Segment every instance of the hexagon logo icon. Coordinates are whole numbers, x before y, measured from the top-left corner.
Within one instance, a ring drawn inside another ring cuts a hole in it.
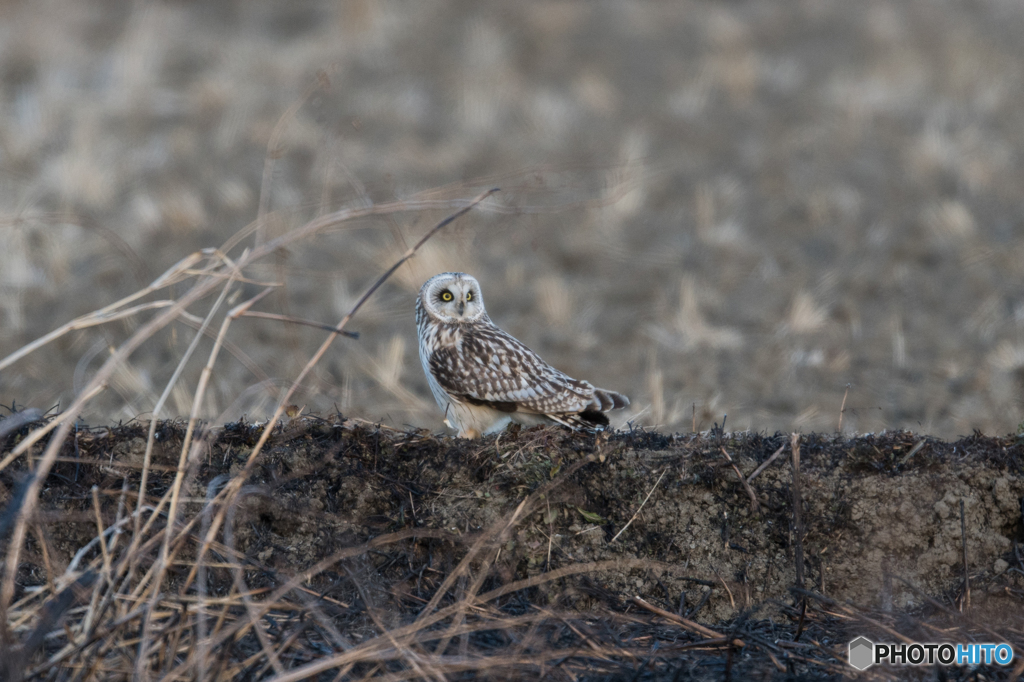
[[[869,667],[873,664],[874,643],[861,635],[849,643],[849,664],[861,672]]]

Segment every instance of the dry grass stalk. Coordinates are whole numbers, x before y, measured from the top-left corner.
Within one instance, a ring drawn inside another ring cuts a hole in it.
[[[325,331],[337,332],[349,338],[356,339],[360,338],[358,332],[338,330],[334,327],[320,323],[291,316],[259,311],[254,311],[248,310],[240,316],[274,320],[307,326]]]
[[[785,444],[783,444],[766,460],[754,470],[746,480],[747,485],[749,486],[757,476],[761,473],[782,454],[785,448]]]
[[[87,402],[101,392],[130,355],[158,331],[176,319],[192,318],[187,309],[217,287],[221,288],[220,296],[211,308],[154,408],[134,514],[125,517],[119,510],[117,524],[105,529],[100,515],[98,489],[93,492],[98,531],[97,541],[88,546],[98,546],[102,556],[89,562],[87,574],[102,570],[102,578],[94,588],[82,634],[50,663],[55,664],[96,641],[95,627],[120,590],[133,585],[128,600],[139,603],[128,622],[141,614],[143,621],[139,653],[133,667],[136,676],[145,677],[149,668],[147,649],[157,621],[164,617],[159,608],[166,571],[185,544],[200,516],[193,517],[181,528],[176,520],[182,513],[182,484],[188,472],[188,462],[200,451],[201,443],[192,444],[199,410],[229,324],[272,289],[231,310],[224,319],[198,385],[173,487],[154,508],[146,503],[146,490],[157,421],[166,401],[209,324],[235,283],[252,281],[242,274],[245,268],[290,243],[313,236],[327,228],[358,217],[441,206],[450,202],[429,201],[425,202],[401,202],[339,211],[319,218],[296,230],[245,252],[236,261],[225,256],[226,251],[206,250],[188,256],[140,291],[116,303],[68,323],[0,361],[0,368],[10,366],[26,355],[70,332],[156,310],[158,314],[144,324],[107,360],[66,411],[30,432],[0,463],[0,471],[25,454],[45,437],[51,438],[21,493],[12,523],[0,596],[0,626],[10,642],[9,624],[23,621],[10,613],[15,586],[14,578],[28,526],[35,512],[40,487],[54,463],[75,419]],[[432,235],[490,195],[493,190],[481,195],[431,230],[365,293],[353,309],[337,327],[331,329],[333,338],[391,273],[414,254]],[[181,298],[130,305],[142,297],[192,278],[195,283]],[[204,550],[209,546],[225,513],[237,500],[237,487],[213,501],[209,507],[220,506],[214,523],[209,524]],[[62,585],[81,585],[74,568],[90,549],[87,545],[51,590],[51,594]],[[112,556],[118,534],[133,522],[131,543],[118,561]],[[138,558],[157,545],[160,549],[158,561],[140,576]],[[17,419],[4,421],[5,430],[19,428],[42,416],[30,411]],[[248,460],[251,465],[282,411],[280,407]],[[252,607],[247,591],[238,583],[235,587],[243,602]],[[327,348],[330,338],[303,371],[303,377]],[[300,375],[280,404],[284,405],[301,382]],[[277,660],[267,641],[263,641],[265,653],[271,661]],[[100,648],[108,652],[119,645],[111,639]],[[181,636],[181,627],[173,628],[175,647]],[[273,666],[278,674],[284,671],[279,662]],[[164,526],[154,523],[166,514]],[[31,603],[41,603],[43,591]],[[25,608],[25,599],[13,607]]]
[[[618,538],[630,526],[640,513],[643,508],[664,477],[668,470],[666,467],[662,472],[658,479],[634,514],[618,533],[611,539],[610,543],[614,543]]]
[[[840,408],[837,429],[837,433],[842,433],[842,425],[843,419],[845,412],[845,406],[849,391],[851,385],[847,384],[844,394],[842,402]]]
[[[963,577],[963,590],[962,597],[960,601],[960,609],[964,612],[969,612],[971,599],[967,547],[966,525],[965,518],[964,502],[962,498],[959,501],[959,507],[962,547]]]
[[[860,609],[853,606],[841,604],[829,598],[811,591],[795,587],[794,592],[804,597],[811,597],[839,611],[841,614],[857,620],[867,625],[877,628],[901,642],[908,644],[913,643],[913,639],[901,633],[877,619],[869,616]]]
[[[219,248],[192,253],[136,294],[66,324],[0,361],[0,370],[71,332],[149,313],[153,315],[105,361],[68,409],[28,432],[0,463],[0,471],[25,457],[31,474],[2,520],[11,530],[0,591],[0,638],[14,653],[0,665],[8,677],[96,679],[117,674],[142,679],[307,678],[327,671],[386,679],[442,679],[465,672],[537,671],[551,662],[582,661],[615,667],[622,660],[647,663],[643,649],[594,633],[582,619],[530,604],[526,612],[512,615],[504,608],[528,590],[578,575],[627,570],[679,572],[681,567],[633,557],[550,568],[551,534],[546,572],[513,581],[494,568],[503,544],[560,483],[597,458],[588,455],[525,498],[511,513],[479,534],[462,536],[442,531],[414,528],[384,535],[333,553],[309,568],[286,576],[247,556],[235,539],[236,515],[248,498],[263,491],[245,484],[303,382],[338,334],[354,336],[344,328],[372,295],[437,232],[488,197],[493,189],[468,202],[424,200],[355,207],[321,216],[298,229],[271,240],[265,239],[270,171],[285,121],[295,115],[296,105],[273,131],[257,220]],[[243,357],[225,338],[234,320],[246,316],[297,322],[292,318],[249,310],[279,284],[247,277],[246,271],[289,245],[358,218],[395,212],[461,208],[431,229],[368,288],[336,326],[313,324],[331,333],[286,390],[235,475],[208,481],[205,498],[190,494],[202,456],[217,432],[204,429],[199,416],[222,349]],[[197,330],[152,410],[137,490],[124,477],[115,514],[102,504],[119,493],[93,486],[88,520],[96,531],[64,568],[53,565],[38,514],[40,489],[61,454],[73,424],[88,402],[111,384],[136,350],[176,320]],[[417,596],[417,610],[396,626],[372,605],[373,587],[348,565],[350,560],[418,540],[445,540],[460,548],[461,557],[453,569],[430,582],[430,599]],[[167,468],[152,461],[160,415],[204,335],[213,337],[213,346],[199,376],[172,480],[158,500],[148,489],[150,477]],[[645,621],[634,614],[605,613],[606,621],[637,627],[664,627],[661,618],[704,639],[680,643],[676,649],[756,646],[754,638],[725,635],[637,598],[632,603],[659,617]],[[15,600],[15,579],[30,529],[36,533],[47,579]],[[346,602],[323,592],[319,585],[340,567],[359,595]],[[347,630],[340,615],[359,600],[366,606],[368,638]],[[803,532],[799,514],[799,438],[794,434],[794,511],[798,550]],[[490,631],[510,632],[516,646],[491,651],[474,639]],[[222,313],[242,283],[265,286],[260,294]],[[563,629],[578,638],[582,652],[550,647],[548,640]],[[750,482],[784,451],[781,447],[745,481],[728,453],[723,450],[757,508]],[[43,416],[27,411],[19,419],[0,422],[0,437]],[[631,518],[610,542],[615,542],[634,522],[666,475],[666,467]],[[180,297],[144,302],[139,300],[183,283],[192,284]],[[255,246],[234,257],[228,254],[255,232]],[[197,315],[191,307],[210,299],[206,315]],[[773,664],[786,646],[771,644]],[[257,586],[253,575],[272,584]],[[36,449],[49,436],[40,458]],[[797,571],[802,585],[802,552]]]
[[[754,493],[747,479],[745,479],[739,469],[723,446],[719,448],[736,474],[751,501],[751,509],[756,513],[760,511],[760,506]]]
[[[804,530],[802,518],[802,503],[800,485],[800,435],[794,432],[791,436],[792,463],[793,479],[792,490],[793,522],[794,527],[795,565],[796,585],[801,589],[804,585],[804,575],[803,538]]]
[[[731,638],[714,630],[655,606],[638,596],[634,596],[632,601],[638,605],[662,617],[677,623],[690,630],[710,640],[714,640],[717,643],[726,644],[737,647],[746,647],[744,640]],[[702,644],[708,644],[707,641]]]

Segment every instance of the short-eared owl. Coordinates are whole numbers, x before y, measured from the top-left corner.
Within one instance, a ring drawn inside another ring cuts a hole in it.
[[[630,405],[627,397],[615,392],[596,388],[588,382],[574,379],[549,365],[522,343],[496,326],[487,316],[478,280],[464,273],[442,273],[428,280],[421,289],[415,306],[420,358],[432,392],[449,425],[458,429],[461,437],[474,438],[499,431],[512,421],[528,426],[556,422],[575,428],[595,428],[609,424],[605,411]]]

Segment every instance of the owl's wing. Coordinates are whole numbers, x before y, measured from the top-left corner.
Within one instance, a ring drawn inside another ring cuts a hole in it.
[[[594,387],[588,382],[574,379],[547,364],[539,356],[516,339],[495,326],[466,329],[462,334],[461,343],[440,349],[432,353],[429,359],[431,373],[442,387],[455,398],[476,405],[486,405],[505,412],[522,411],[543,414],[575,413],[587,409],[594,399]]]

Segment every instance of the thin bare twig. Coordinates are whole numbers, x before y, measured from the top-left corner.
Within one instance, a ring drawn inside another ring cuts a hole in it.
[[[802,505],[800,485],[800,434],[791,433],[792,467],[793,475],[792,494],[795,554],[795,570],[797,586],[802,589],[804,585],[803,548],[802,544],[804,531],[802,517]]]
[[[879,621],[866,615],[859,609],[851,605],[844,605],[830,598],[812,591],[801,588],[792,588],[793,592],[800,595],[805,598],[809,597],[835,608],[846,615],[869,625],[876,627],[903,642],[908,644],[913,643],[913,639],[908,637]]]
[[[115,371],[147,340],[183,313],[189,306],[209,294],[221,279],[211,277],[196,284],[172,305],[147,322],[110,355],[66,411],[23,439],[0,465],[0,469],[28,450],[48,433],[55,430],[35,468],[35,475],[29,482],[24,497],[24,502],[15,522],[0,582],[0,624],[6,623],[7,609],[14,594],[16,573],[28,522],[35,510],[42,484],[53,465],[74,421],[87,403],[104,389]],[[298,240],[312,236],[330,227],[361,217],[406,211],[452,206],[452,201],[401,201],[361,208],[344,209],[312,220],[301,228],[284,234],[244,253],[233,266],[237,271]],[[183,278],[183,272],[204,258],[214,255],[214,250],[205,250],[191,255],[170,269],[148,287],[91,315],[100,315]],[[489,190],[441,223],[430,232],[372,287],[338,327],[343,327],[368,296],[402,263],[411,258],[427,238],[494,192]],[[279,406],[270,426],[277,424],[284,407],[305,376],[319,360],[330,345],[328,340],[303,371]],[[70,325],[66,326],[6,358],[0,364],[8,363],[70,330]],[[247,463],[246,476],[272,429],[268,427]]]
[[[726,582],[722,577],[716,570],[712,569],[719,581],[725,589],[730,601],[731,608],[736,608],[735,600],[731,590]]]
[[[724,640],[733,646],[740,647],[745,647],[746,643],[742,640],[737,638],[730,638],[725,635],[700,624],[682,617],[651,604],[645,600],[638,596],[633,596],[632,602],[647,610],[682,626],[690,631],[710,639],[715,639]]]
[[[136,678],[142,676],[146,660],[146,649],[150,633],[151,615],[160,595],[160,587],[163,583],[171,549],[171,539],[178,510],[178,502],[189,454],[195,452],[191,442],[209,381],[228,327],[240,314],[274,290],[268,287],[255,296],[231,309],[224,318],[206,364],[200,377],[193,403],[193,410],[189,416],[184,438],[181,444],[181,452],[178,458],[178,466],[171,489],[171,500],[167,513],[167,526],[164,532],[164,540],[157,563],[156,577],[150,604],[150,610],[146,611],[142,628],[142,640],[139,644],[139,653],[135,660],[135,670]],[[229,281],[224,286],[229,287],[233,284]]]
[[[755,469],[747,479],[747,483],[748,485],[773,462],[782,454],[787,444],[784,444],[777,449],[769,458]]]
[[[330,335],[306,364],[280,401],[273,415],[264,426],[260,436],[250,453],[243,469],[225,488],[220,495],[226,499],[236,494],[243,481],[247,478],[259,455],[280,419],[295,392],[301,385],[307,375],[320,360],[332,344],[333,340],[342,330],[375,291],[404,263],[415,256],[416,252],[436,233],[499,190],[495,187],[482,193],[464,207],[441,221],[430,230],[393,265],[373,283],[332,331]],[[210,527],[203,545],[204,549],[218,532],[223,519],[223,509]],[[280,237],[265,245],[264,249],[281,241],[284,237]],[[201,548],[197,561],[201,560],[203,551]]]
[[[625,525],[611,540],[609,544],[615,542],[618,538],[632,523],[636,519],[640,512],[662,480],[669,469],[665,468],[654,485],[649,492],[635,513]]]
[[[970,611],[970,590],[968,561],[964,500],[961,498],[959,506],[962,543],[963,575],[963,593],[960,605],[960,611],[965,612]]]
[[[911,449],[905,456],[901,458],[900,463],[901,465],[905,464],[927,444],[927,438],[921,438]]]
[[[145,451],[136,507],[138,511],[144,506],[153,448],[155,443],[155,434],[158,418],[178,379],[184,370],[188,361],[191,357],[204,333],[229,292],[231,287],[229,282],[222,290],[220,295],[213,305],[185,351],[152,411]],[[142,514],[137,514],[136,519],[135,536],[139,536],[139,526],[142,521]]]
[[[340,330],[335,327],[312,321],[285,315],[258,311],[246,311],[239,316],[242,317],[250,317],[268,319],[292,323],[311,327],[327,331],[339,333],[347,337],[354,339],[359,339],[359,332]]]
[[[893,574],[894,577],[914,592],[914,594],[937,609],[951,616],[955,616],[958,614],[947,606],[929,595],[908,580],[898,575]],[[1008,641],[1008,636],[998,632],[981,623],[976,622],[968,614],[962,618],[973,626],[987,633],[992,637],[992,641]],[[1012,675],[1009,679],[1015,679]]]
[[[755,494],[748,482],[743,476],[739,469],[723,446],[719,448],[735,472],[748,495],[751,501],[751,508],[756,513],[760,511],[760,507]]]
[[[0,369],[4,369],[26,355],[71,331],[82,329],[130,316],[148,309],[165,307],[173,305],[174,301],[157,301],[122,310],[122,307],[157,290],[176,283],[185,278],[188,270],[206,256],[201,252],[194,252],[174,265],[148,286],[110,305],[82,316],[35,340],[0,360]]]
[[[837,430],[838,433],[842,433],[842,424],[845,411],[845,405],[850,388],[849,382],[846,387],[840,409]]]

